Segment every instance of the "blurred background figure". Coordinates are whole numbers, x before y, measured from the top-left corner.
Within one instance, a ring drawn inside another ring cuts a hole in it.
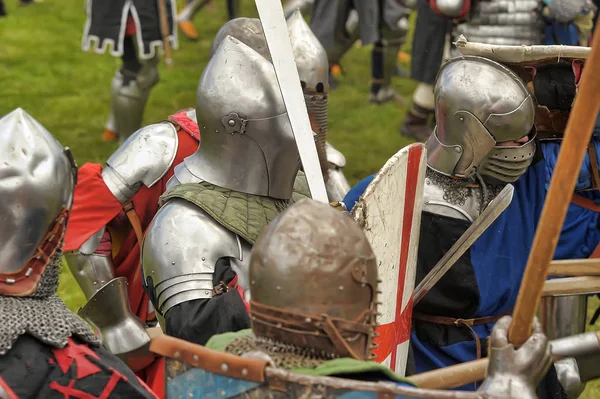
[[[174,0],[140,0],[133,2],[122,0],[88,0],[87,9],[87,17],[82,44],[83,51],[92,49],[97,53],[105,53],[111,46],[110,55],[121,57],[123,63],[113,77],[111,88],[111,109],[102,138],[105,141],[117,141],[121,143],[130,135],[141,127],[144,110],[151,90],[159,81],[158,65],[161,51],[166,51],[167,47],[177,48],[177,38],[174,26],[175,4]],[[127,19],[123,19],[121,15],[128,15]]]
[[[210,0],[187,0],[187,4],[177,15],[177,22],[180,29],[187,38],[193,40],[197,40],[199,36],[193,22],[194,16],[208,4],[209,4]],[[236,18],[240,15],[241,0],[226,0],[227,11],[229,20]]]

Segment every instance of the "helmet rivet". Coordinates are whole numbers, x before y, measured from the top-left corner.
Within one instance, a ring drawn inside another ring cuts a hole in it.
[[[210,291],[205,291],[205,295],[209,295],[210,293]]]
[[[228,365],[225,363],[224,362],[221,366],[221,370],[224,372],[228,371]]]
[[[344,289],[344,287],[343,286],[339,286],[338,288],[340,291]]]
[[[275,288],[279,291],[282,289],[280,288],[282,287],[278,286]]]
[[[461,148],[459,147],[455,147],[455,152],[460,153],[461,152]]]
[[[464,117],[460,117],[459,119],[462,123],[464,121]]]
[[[234,127],[236,123],[233,119],[231,119],[228,121],[228,125],[232,127]]]
[[[172,261],[171,264],[174,265],[177,263],[174,261]]]
[[[202,261],[205,261],[205,257],[202,257]]]

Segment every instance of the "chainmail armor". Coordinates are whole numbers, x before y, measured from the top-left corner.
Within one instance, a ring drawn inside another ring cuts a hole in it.
[[[254,351],[259,351],[269,355],[277,367],[289,370],[300,368],[314,368],[323,363],[338,357],[337,355],[324,352],[308,348],[304,348],[297,346],[280,343],[266,338],[256,337],[253,335],[246,335],[235,339],[226,346],[225,351],[239,356]]]
[[[61,266],[60,257],[63,253],[59,250],[51,260],[41,277],[38,287],[34,293],[26,297],[17,297],[0,295],[0,305],[2,320],[0,328],[0,355],[6,354],[11,348],[13,344],[21,335],[29,334],[45,344],[58,348],[66,347],[68,338],[75,334],[89,344],[99,345],[99,339],[85,322],[72,312],[68,308],[56,294]]]
[[[477,205],[481,212],[501,191],[504,188],[505,184],[493,185],[486,185],[486,190],[483,190],[481,185],[473,180],[465,180],[449,178],[427,167],[426,172],[426,177],[435,185],[443,189],[444,193],[443,199],[453,205],[460,206],[464,206],[468,198],[473,197],[473,192],[478,192],[477,198],[475,198]]]
[[[319,93],[305,93],[305,100],[308,112],[312,122],[317,125],[312,127],[315,129],[316,139],[315,141],[318,155],[323,175],[326,176],[329,168],[327,160],[326,149],[326,144],[328,129],[328,98],[327,94]]]

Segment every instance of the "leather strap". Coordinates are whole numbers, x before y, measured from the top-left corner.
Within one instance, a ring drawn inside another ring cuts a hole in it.
[[[143,238],[143,232],[140,220],[135,210],[132,202],[128,200],[124,205],[123,209],[133,229],[139,244],[141,250]]]
[[[154,336],[151,341],[150,346],[150,351],[158,355],[177,360],[192,366],[217,374],[248,381],[261,382],[265,382],[265,372],[268,362],[265,360],[253,358],[246,358],[223,352],[217,351],[179,339],[162,334],[153,334]]]

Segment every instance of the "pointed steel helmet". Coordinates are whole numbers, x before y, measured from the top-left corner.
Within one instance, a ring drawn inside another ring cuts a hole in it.
[[[427,150],[428,166],[439,173],[452,177],[463,178],[471,177],[477,172],[492,181],[514,182],[524,173],[531,164],[535,150],[535,132],[534,125],[535,103],[525,84],[513,71],[498,63],[485,58],[473,56],[456,57],[444,64],[437,76],[434,90],[436,119],[437,125],[426,144]],[[497,144],[521,139],[527,136],[529,140],[520,146],[506,146]]]
[[[313,131],[316,133],[316,144],[322,171],[326,179],[329,169],[326,153],[326,143],[328,127],[328,79],[329,67],[326,50],[312,32],[298,9],[288,18],[288,30],[301,83]],[[255,50],[271,62],[271,58],[260,19],[254,18],[236,18],[224,24],[217,34],[211,46],[211,55],[215,52],[219,45],[227,35],[234,37]]]
[[[300,10],[296,10],[287,21],[290,38],[299,75],[304,88],[311,89],[318,93],[328,92],[328,85],[329,65],[326,50],[311,30],[301,14]]]
[[[351,357],[362,360],[370,360],[373,347],[378,280],[375,255],[362,229],[347,213],[343,213],[328,205],[306,199],[298,202],[279,215],[263,232],[257,241],[251,253],[249,272],[251,296],[251,322],[255,336],[298,348],[325,354],[329,357]]]
[[[218,186],[236,191],[281,199],[291,198],[294,181],[299,167],[299,155],[287,113],[272,64],[254,50],[235,38],[227,36],[220,45],[203,72],[197,91],[196,118],[202,135],[199,149],[184,161],[188,170],[198,178]]]
[[[63,148],[43,126],[22,109],[18,108],[0,119],[0,203],[0,218],[2,222],[2,228],[0,232],[0,294],[9,295],[27,295],[34,291],[41,275],[49,262],[49,258],[62,243],[68,212],[71,206],[76,175],[76,167],[68,149]]]

